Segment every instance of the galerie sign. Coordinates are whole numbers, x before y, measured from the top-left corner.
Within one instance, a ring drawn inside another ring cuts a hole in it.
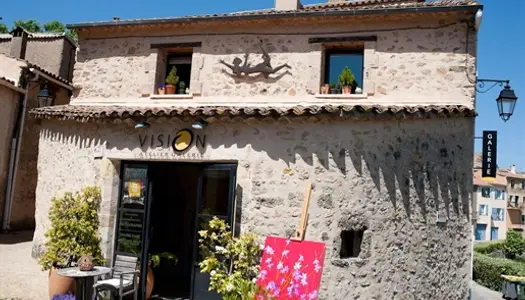
[[[148,144],[152,148],[159,148],[170,147],[176,152],[182,152],[186,150],[193,144],[197,147],[201,148],[205,148],[206,139],[206,135],[194,135],[192,131],[188,129],[182,129],[172,135],[170,134],[163,134],[139,135],[139,140],[141,148]]]
[[[483,135],[482,158],[482,177],[488,177],[495,178],[497,169],[497,131],[483,131]]]

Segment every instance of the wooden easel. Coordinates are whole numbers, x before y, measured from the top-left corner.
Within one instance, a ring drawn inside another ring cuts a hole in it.
[[[291,239],[292,240],[299,241],[303,241],[304,240],[309,214],[308,214],[311,191],[312,186],[311,183],[308,183],[305,195],[303,202],[302,212],[299,225],[294,235]]]

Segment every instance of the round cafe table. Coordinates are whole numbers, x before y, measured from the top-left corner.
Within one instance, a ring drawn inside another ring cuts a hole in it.
[[[110,273],[111,272],[111,268],[100,266],[96,266],[90,271],[80,271],[78,267],[74,267],[61,269],[57,270],[57,274],[65,277],[74,278],[75,282],[75,298],[78,300],[93,300],[93,289],[94,281],[95,277]]]

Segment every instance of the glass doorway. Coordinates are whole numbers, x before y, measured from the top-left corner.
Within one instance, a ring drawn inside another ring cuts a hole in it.
[[[219,299],[217,295],[208,291],[209,279],[207,275],[200,273],[198,265],[200,261],[197,232],[206,228],[207,223],[214,215],[225,220],[232,225],[236,164],[169,163],[163,162],[153,163],[123,163],[120,199],[118,213],[115,254],[137,256],[141,262],[149,261],[149,255],[164,253],[174,254],[178,260],[176,264],[169,260],[161,260],[160,264],[154,268],[148,268],[148,264],[140,263],[141,277],[141,299],[146,299],[146,293],[151,285],[146,283],[146,273],[153,273],[154,283],[150,299]]]

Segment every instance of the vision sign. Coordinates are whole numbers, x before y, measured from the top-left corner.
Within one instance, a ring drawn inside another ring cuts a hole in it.
[[[482,177],[496,178],[497,164],[497,131],[483,131],[483,135],[482,158]]]
[[[194,135],[191,130],[187,129],[182,129],[175,133],[176,134],[139,135],[139,140],[141,148],[148,144],[152,148],[159,148],[170,147],[176,152],[182,152],[189,148],[194,143],[196,147],[205,148],[206,139],[206,135]]]

